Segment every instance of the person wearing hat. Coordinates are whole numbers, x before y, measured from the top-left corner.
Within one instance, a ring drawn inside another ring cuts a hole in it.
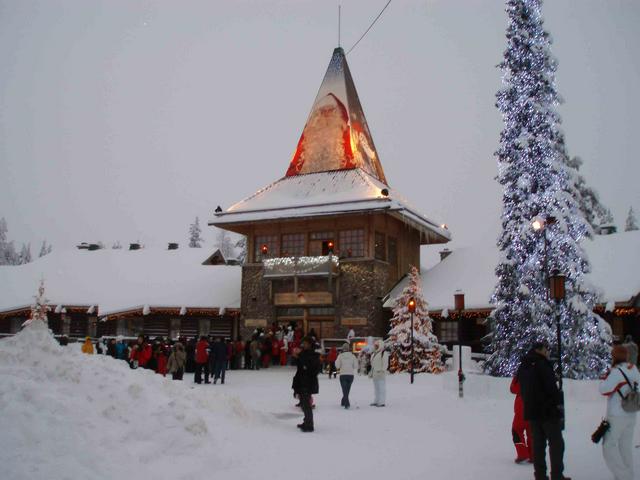
[[[564,467],[564,440],[562,435],[564,411],[562,395],[558,387],[552,364],[549,359],[549,351],[546,342],[536,342],[523,359],[517,373],[524,405],[524,420],[530,422],[533,444],[534,479],[539,480],[547,480],[546,449],[549,444],[551,471],[551,480],[571,480],[563,475]]]
[[[312,395],[319,393],[319,386],[317,377],[320,371],[321,367],[318,353],[313,350],[314,340],[309,337],[304,337],[302,341],[302,349],[297,351],[297,369],[292,384],[292,388],[294,391],[294,396],[298,398],[304,414],[304,419],[302,423],[297,425],[303,432],[314,432],[314,424],[311,400]]]
[[[349,343],[344,343],[342,347],[342,351],[338,356],[335,362],[335,367],[339,370],[340,374],[339,378],[342,391],[343,394],[341,402],[341,406],[346,409],[350,409],[349,394],[354,379],[354,375],[358,368],[358,360],[352,352]]]
[[[607,420],[610,426],[609,430],[605,433],[603,443],[603,456],[607,466],[617,480],[630,480],[634,478],[633,445],[633,437],[636,420],[637,412],[627,412],[622,407],[622,398],[629,394],[633,385],[640,385],[640,374],[636,366],[629,361],[627,348],[623,345],[614,345],[612,351],[612,367],[600,383],[599,388],[600,393],[607,397]]]

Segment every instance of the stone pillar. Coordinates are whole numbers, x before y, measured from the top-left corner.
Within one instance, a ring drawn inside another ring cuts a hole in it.
[[[115,320],[111,320],[117,322],[116,325],[116,335],[127,336],[129,336],[129,333],[127,324],[127,320],[124,318],[119,318]]]
[[[65,314],[67,313],[61,313],[61,332],[63,336],[70,336],[70,318]]]
[[[209,335],[211,328],[211,320],[209,319],[199,319],[199,336],[205,335]]]
[[[87,333],[89,337],[95,338],[97,334],[97,317],[93,316],[89,316],[87,320],[88,324],[88,328]]]
[[[179,318],[173,318],[175,319],[170,319],[170,325],[169,334],[171,339],[176,341],[180,334],[181,326],[181,319]]]

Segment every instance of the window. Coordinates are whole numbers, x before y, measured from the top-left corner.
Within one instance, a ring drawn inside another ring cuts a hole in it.
[[[438,337],[439,342],[443,343],[450,342],[456,342],[458,339],[458,323],[454,321],[441,321],[437,323],[439,323],[440,333]]]
[[[303,256],[305,251],[305,236],[302,232],[298,234],[282,234],[281,252],[281,256],[285,257],[290,256],[294,257]]]
[[[304,309],[303,308],[295,307],[281,307],[277,309],[277,316],[280,317],[303,317],[304,313]]]
[[[392,267],[397,267],[397,242],[396,238],[392,237],[388,237],[388,260]]]
[[[375,259],[382,260],[386,260],[386,244],[385,233],[375,232]]]
[[[254,258],[256,262],[260,262],[263,258],[262,251],[262,247],[266,245],[267,251],[265,258],[269,258],[277,256],[277,235],[258,235],[255,237],[254,254]]]
[[[309,308],[309,315],[312,316],[316,317],[321,316],[334,316],[335,312],[334,308],[332,307],[313,307]]]
[[[334,241],[334,232],[328,231],[321,232],[314,232],[310,233],[309,238],[310,238],[309,245],[309,255],[312,256],[328,255],[331,249],[331,245]]]
[[[353,230],[344,230],[339,232],[339,243],[340,255],[347,258],[360,257],[364,257],[365,253],[365,238],[364,229],[355,229]]]

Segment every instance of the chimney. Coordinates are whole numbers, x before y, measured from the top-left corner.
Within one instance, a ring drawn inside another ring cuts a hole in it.
[[[179,244],[177,243],[168,243],[168,250],[177,250],[179,246]]]
[[[129,250],[139,250],[141,247],[139,243],[131,243],[129,247]]]
[[[440,261],[442,261],[449,256],[452,252],[452,251],[447,248],[444,248],[443,250],[439,252],[440,256]]]

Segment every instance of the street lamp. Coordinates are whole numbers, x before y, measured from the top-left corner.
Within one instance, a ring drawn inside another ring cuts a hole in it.
[[[457,290],[454,294],[454,304],[455,308],[458,312],[458,333],[459,355],[459,368],[458,372],[459,388],[459,397],[463,399],[463,382],[465,381],[465,377],[463,373],[462,366],[462,320],[463,312],[465,308],[465,297],[463,291]]]
[[[416,307],[416,302],[414,298],[410,298],[407,305],[407,308],[411,315],[411,335],[410,339],[411,345],[411,356],[410,377],[410,383],[413,384],[414,382],[414,322],[413,320]]]
[[[547,230],[547,226],[557,223],[556,217],[552,216],[543,217],[541,216],[535,216],[531,222],[531,226],[535,232],[542,232],[543,236],[544,243],[543,266],[542,270],[544,284],[548,286],[548,273],[547,260],[548,240],[546,232]]]
[[[558,377],[560,390],[562,390],[562,379],[563,375],[562,364],[561,330],[561,318],[559,305],[566,297],[565,288],[566,277],[559,272],[559,270],[554,270],[550,276],[549,283],[551,298],[555,300],[556,304],[557,325],[557,337],[558,359]]]

